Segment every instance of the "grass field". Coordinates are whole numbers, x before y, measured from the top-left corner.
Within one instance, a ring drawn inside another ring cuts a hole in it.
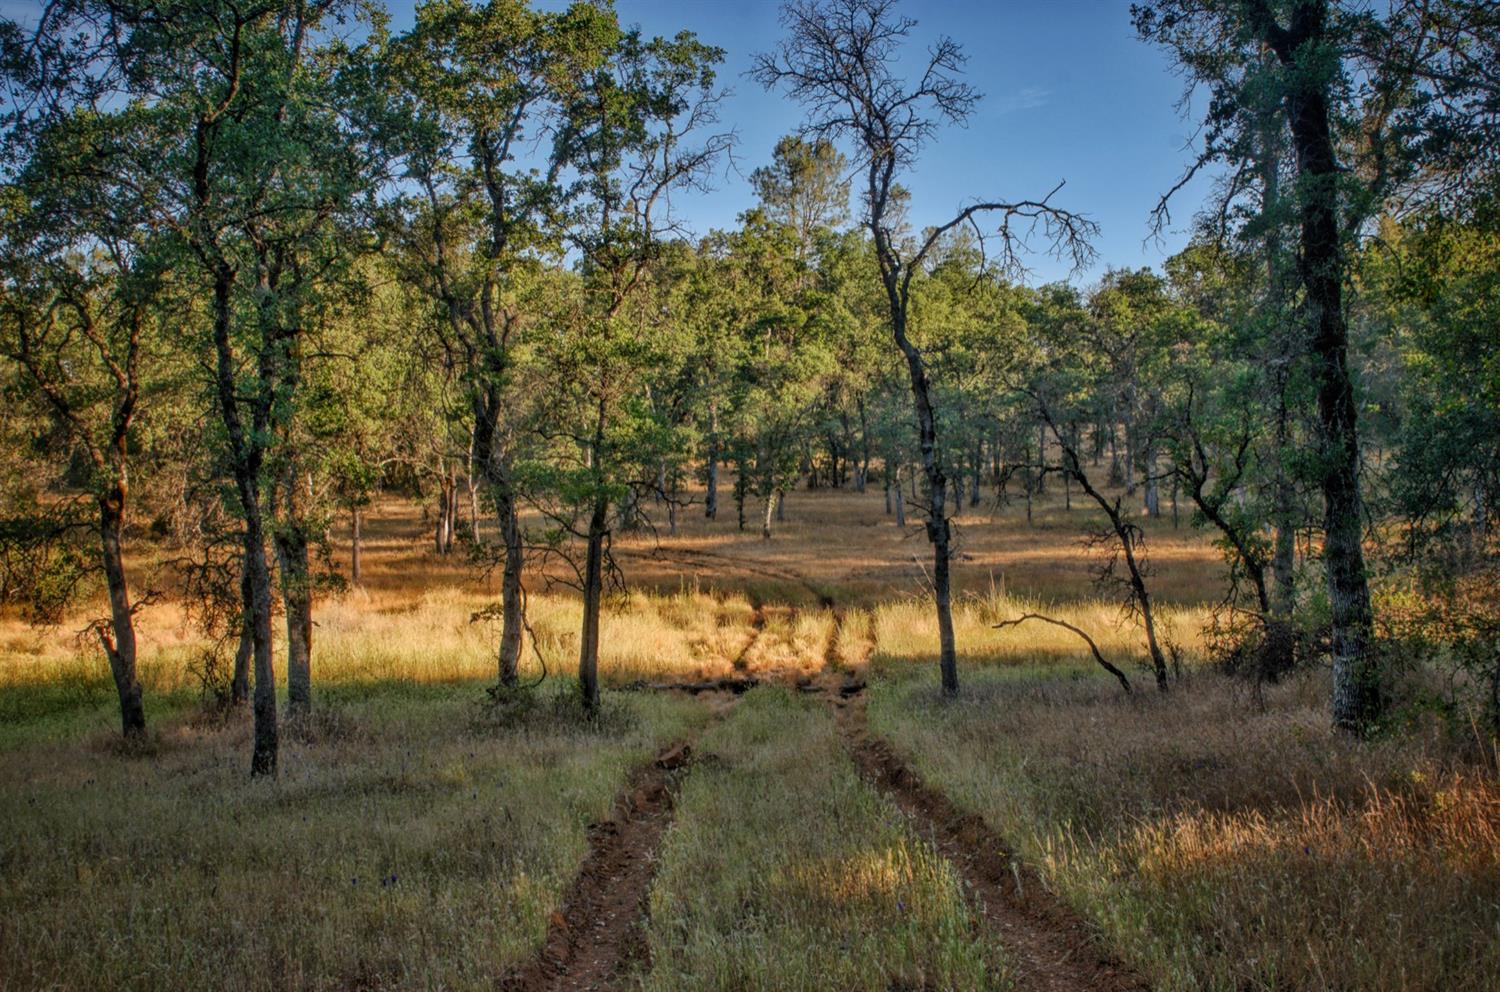
[[[45,632],[0,618],[0,989],[292,989],[490,988],[536,954],[600,823],[637,770],[666,744],[700,735],[654,860],[639,933],[646,948],[609,987],[656,989],[1004,989],[1014,981],[1003,940],[981,925],[972,894],[909,818],[855,771],[823,696],[765,687],[737,700],[622,690],[636,681],[744,675],[833,686],[848,670],[867,673],[869,724],[923,779],[1001,834],[1124,963],[1161,989],[1487,989],[1500,987],[1500,788],[1439,735],[1419,729],[1362,744],[1328,731],[1325,676],[1315,670],[1259,696],[1201,666],[1201,627],[1224,580],[1221,560],[1203,535],[1165,520],[1145,522],[1164,629],[1180,650],[1188,674],[1163,698],[1140,675],[1132,698],[1094,668],[1075,635],[1045,626],[993,631],[996,622],[1038,607],[1089,630],[1109,657],[1138,674],[1145,650],[1080,542],[1090,516],[1043,500],[1029,528],[1019,506],[964,511],[955,615],[965,695],[954,704],[935,696],[936,625],[923,596],[928,550],[919,528],[896,529],[876,492],[793,492],[786,520],[770,542],[689,511],[677,536],[621,535],[615,543],[633,590],[606,604],[601,666],[609,690],[604,720],[589,725],[570,705],[579,605],[569,592],[532,575],[526,677],[552,673],[531,705],[497,714],[481,706],[499,631],[473,616],[494,600],[493,580],[431,550],[419,507],[390,500],[368,520],[364,586],[320,601],[313,649],[317,714],[286,732],[279,779],[250,783],[248,720],[207,711],[193,669],[203,647],[170,594],[140,615],[150,737],[142,749],[117,745],[113,690],[103,660],[74,637],[86,616]]]

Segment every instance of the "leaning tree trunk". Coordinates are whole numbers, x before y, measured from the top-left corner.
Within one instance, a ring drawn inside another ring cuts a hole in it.
[[[587,546],[583,588],[583,613],[580,648],[579,683],[582,702],[587,712],[596,713],[599,707],[598,659],[600,627],[600,610],[603,591],[603,566],[604,544],[607,535],[608,501],[601,498],[595,501],[587,535]]]
[[[136,639],[122,549],[122,536],[127,487],[123,477],[117,477],[99,499],[99,532],[111,614],[110,632],[100,629],[99,635],[108,659],[119,697],[123,735],[128,737],[144,735],[146,727],[141,688],[136,669]]]

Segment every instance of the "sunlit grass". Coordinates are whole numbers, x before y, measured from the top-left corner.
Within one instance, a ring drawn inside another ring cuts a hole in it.
[[[1102,926],[1110,943],[1145,972],[1156,988],[1175,990],[1242,989],[1481,990],[1500,985],[1500,786],[1493,779],[1448,763],[1441,748],[1420,734],[1366,744],[1341,738],[1328,727],[1325,678],[1316,675],[1267,691],[1265,710],[1258,709],[1248,690],[1206,672],[1189,678],[1166,697],[1147,691],[1127,700],[1108,679],[1076,666],[1070,673],[1004,668],[970,672],[961,700],[942,702],[925,680],[877,681],[869,711],[873,729],[894,742],[927,780],[991,822],[1085,915]]]
[[[1120,603],[1099,598],[1050,602],[997,592],[963,597],[952,608],[958,657],[965,662],[994,665],[1072,664],[1090,657],[1086,644],[1073,632],[1036,621],[998,631],[993,624],[1031,612],[1042,613],[1071,623],[1086,631],[1110,660],[1126,670],[1147,664],[1145,635],[1139,622],[1122,611]],[[935,610],[929,599],[911,597],[879,604],[873,608],[874,661],[882,665],[917,662],[936,664],[939,634]],[[1206,607],[1162,607],[1157,616],[1158,636],[1176,645],[1185,663],[1202,656],[1201,630],[1209,615]]]
[[[694,770],[684,786],[650,900],[651,969],[643,985],[648,992],[724,990],[885,992],[891,989],[1007,989],[997,947],[978,936],[954,870],[912,832],[899,812],[861,780],[841,746],[826,704],[796,697],[781,687],[753,690],[725,722],[705,734]]]

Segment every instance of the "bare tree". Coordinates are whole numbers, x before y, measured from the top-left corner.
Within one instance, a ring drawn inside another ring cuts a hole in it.
[[[854,145],[854,160],[863,173],[863,222],[870,232],[888,307],[893,340],[906,362],[918,425],[920,459],[926,482],[926,531],[934,553],[933,589],[939,628],[942,684],[945,695],[956,695],[958,686],[951,604],[950,560],[952,539],[947,506],[948,476],[937,434],[931,377],[922,347],[911,336],[908,319],[913,279],[945,235],[961,227],[971,228],[981,244],[996,243],[1001,266],[1020,272],[1020,254],[1040,235],[1050,250],[1082,265],[1093,256],[1089,240],[1098,230],[1093,222],[1050,203],[1061,184],[1039,200],[972,202],[914,242],[899,236],[904,193],[897,179],[915,165],[920,152],[942,125],[963,123],[971,114],[981,95],[959,77],[966,59],[956,41],[941,37],[928,51],[925,65],[913,83],[897,72],[901,51],[916,22],[895,12],[896,0],[793,0],[782,8],[781,18],[788,35],[773,52],[756,55],[752,75],[767,88],[781,87],[807,108],[802,133],[820,140],[848,140]],[[981,229],[980,219],[999,220],[993,229]]]

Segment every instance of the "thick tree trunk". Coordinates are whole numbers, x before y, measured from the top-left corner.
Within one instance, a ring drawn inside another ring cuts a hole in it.
[[[244,609],[251,620],[254,683],[253,690],[254,739],[252,751],[251,775],[275,775],[277,770],[279,741],[278,735],[272,633],[272,595],[270,570],[265,551],[265,537],[254,484],[240,487],[248,506],[245,535],[245,557],[247,580],[244,587],[249,596]]]
[[[120,703],[122,732],[126,737],[144,735],[146,727],[141,688],[136,669],[136,639],[122,548],[122,536],[127,487],[123,477],[118,477],[99,500],[99,533],[111,615],[109,632],[100,629],[100,639],[108,658]]]
[[[772,533],[772,527],[773,515],[777,500],[776,491],[767,489],[763,494],[763,515],[761,533],[763,540],[770,540]]]
[[[599,498],[595,503],[589,525],[583,591],[583,614],[580,645],[579,680],[581,699],[586,710],[591,713],[597,712],[600,700],[598,676],[598,658],[600,627],[600,612],[603,590],[603,568],[604,542],[607,536],[608,502]]]
[[[1145,455],[1145,467],[1146,475],[1145,480],[1144,501],[1145,509],[1151,518],[1160,518],[1160,497],[1155,453],[1149,447]]]
[[[1321,487],[1324,499],[1324,555],[1331,616],[1333,667],[1333,721],[1341,730],[1364,731],[1383,712],[1382,672],[1373,643],[1373,618],[1362,546],[1362,523],[1356,405],[1347,359],[1348,335],[1342,293],[1346,269],[1338,212],[1340,172],[1335,150],[1325,76],[1302,65],[1309,47],[1326,44],[1328,9],[1327,0],[1306,0],[1293,7],[1291,27],[1283,31],[1263,8],[1259,28],[1283,65],[1291,87],[1284,100],[1296,161],[1300,207],[1300,241],[1299,274],[1303,289],[1303,312],[1316,366],[1318,406],[1321,434]]]

